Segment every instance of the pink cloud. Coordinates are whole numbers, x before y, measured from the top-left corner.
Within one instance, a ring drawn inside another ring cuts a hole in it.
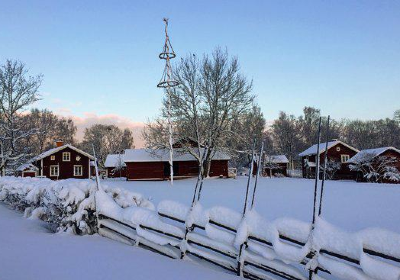
[[[144,127],[144,123],[140,122],[135,122],[128,118],[124,117],[114,114],[98,115],[94,113],[89,112],[85,112],[82,116],[77,116],[65,114],[67,112],[59,112],[59,114],[72,119],[77,127],[76,139],[80,142],[83,138],[85,129],[95,124],[115,125],[122,129],[129,128],[132,132],[134,140],[134,144],[136,148],[140,148],[144,147],[144,142],[141,136],[142,131]]]

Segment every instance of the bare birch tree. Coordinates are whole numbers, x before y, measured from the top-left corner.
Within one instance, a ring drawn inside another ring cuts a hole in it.
[[[39,99],[38,90],[42,81],[42,75],[34,76],[29,76],[25,65],[19,61],[7,60],[5,64],[0,67],[0,169],[1,175],[5,175],[6,169],[17,166],[27,155],[27,147],[21,144],[22,140],[35,133],[37,129],[24,130],[19,114],[30,105]]]
[[[232,153],[232,148],[228,144],[230,138],[234,137],[235,133],[231,125],[242,115],[250,111],[255,97],[251,94],[252,84],[240,72],[238,58],[229,58],[228,53],[218,48],[209,56],[205,54],[201,60],[192,54],[183,59],[174,70],[174,77],[180,84],[172,94],[171,99],[172,119],[174,127],[174,139],[192,139],[205,148],[204,163],[204,175],[208,175],[212,158],[217,150]],[[165,110],[164,108],[162,115],[152,123],[148,123],[143,134],[147,148],[161,148],[166,146]],[[181,145],[183,150],[190,153],[199,161],[199,150],[197,146],[193,147],[192,142],[188,141],[188,145]]]

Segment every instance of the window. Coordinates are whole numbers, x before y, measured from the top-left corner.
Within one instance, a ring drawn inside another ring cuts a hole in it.
[[[70,152],[63,152],[62,156],[63,154],[63,161],[70,161]]]
[[[80,161],[81,157],[80,156],[76,156],[76,161]]]
[[[51,158],[52,161],[56,160],[55,159],[55,155],[52,155]]]
[[[74,165],[74,176],[82,176],[83,172],[82,165]]]
[[[50,168],[50,176],[59,176],[59,166],[57,165],[51,165]]]
[[[348,155],[341,155],[341,162],[343,163],[347,162],[350,158],[350,156]]]
[[[337,148],[336,146],[336,151],[338,151],[338,153],[341,149],[339,145]]]

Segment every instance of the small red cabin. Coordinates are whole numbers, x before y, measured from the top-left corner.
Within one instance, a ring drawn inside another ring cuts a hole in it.
[[[341,141],[337,140],[333,140],[327,143],[327,162],[335,162],[339,164],[339,168],[335,174],[333,179],[353,179],[354,175],[345,163],[351,158],[359,152],[357,149]],[[315,178],[316,165],[316,161],[318,145],[315,144],[298,155],[301,157],[302,167],[302,172],[303,178]],[[326,143],[321,143],[319,146],[319,157],[320,167],[322,168],[324,164],[325,155]]]

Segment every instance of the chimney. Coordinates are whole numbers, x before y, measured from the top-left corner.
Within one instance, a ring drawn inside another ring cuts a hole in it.
[[[64,145],[64,142],[61,140],[57,140],[56,143],[56,147],[60,147]]]

